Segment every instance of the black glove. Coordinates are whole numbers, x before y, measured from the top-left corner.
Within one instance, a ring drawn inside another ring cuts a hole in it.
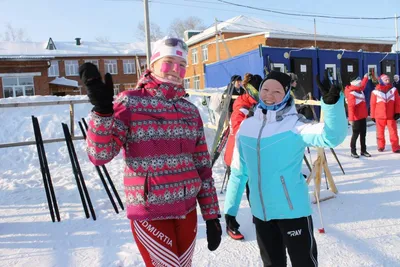
[[[95,65],[91,63],[85,63],[79,67],[79,74],[80,78],[87,88],[87,94],[92,105],[94,106],[92,110],[101,114],[113,114],[113,104],[114,88],[111,74],[107,73],[105,76],[105,81],[103,84],[100,73]]]
[[[211,251],[213,251],[217,249],[219,247],[221,240],[222,231],[219,219],[213,219],[211,220],[207,220],[206,223],[206,232],[208,245],[208,249]]]
[[[329,80],[327,72],[327,70],[325,70],[323,83],[322,81],[322,84],[320,80],[319,74],[317,74],[316,79],[317,85],[319,88],[321,92],[324,103],[329,105],[333,104],[336,104],[340,97],[341,88],[337,85],[333,84],[331,85],[329,84]]]
[[[237,221],[235,217],[228,214],[225,214],[225,220],[226,224],[229,229],[237,229],[241,226],[240,225]]]
[[[397,112],[394,116],[394,120],[396,120],[396,121],[400,118],[400,114],[398,113]]]
[[[376,123],[375,119],[373,118],[370,119],[375,123]]]

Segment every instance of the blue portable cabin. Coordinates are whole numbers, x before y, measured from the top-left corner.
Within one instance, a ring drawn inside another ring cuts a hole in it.
[[[233,57],[229,59],[214,63],[210,64],[205,64],[204,67],[205,79],[206,87],[222,87],[228,84],[230,80],[232,75],[241,75],[243,79],[244,73],[260,74],[263,78],[263,65],[264,67],[263,59],[258,49],[256,49],[249,52]]]
[[[332,68],[336,79],[336,72],[340,71],[344,87],[348,85],[352,79],[358,77],[362,78],[369,70],[373,69],[378,77],[382,73],[388,74],[393,80],[393,75],[399,70],[400,58],[398,53],[364,52],[361,50],[357,51],[341,50],[333,50],[309,48],[291,48],[269,47],[260,45],[259,48],[230,59],[211,64],[205,65],[206,83],[207,87],[220,87],[226,85],[229,81],[231,76],[235,74],[243,75],[248,72],[264,76],[265,70],[275,69],[284,72],[295,72],[299,79],[299,86],[306,94],[310,92],[314,99],[320,99],[320,93],[315,81],[317,73],[321,74],[322,79],[325,68]],[[365,91],[367,105],[369,105],[370,94],[374,87],[373,83],[369,82]],[[320,109],[316,108],[317,115]]]

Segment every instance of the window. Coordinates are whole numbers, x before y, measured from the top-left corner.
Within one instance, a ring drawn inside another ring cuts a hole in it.
[[[124,90],[130,90],[135,89],[136,85],[136,83],[127,83],[123,84],[124,86]]]
[[[136,73],[136,69],[135,60],[131,59],[133,60],[123,60],[123,66],[124,74],[134,74]]]
[[[197,48],[193,48],[192,51],[192,64],[196,64],[198,63],[197,52]]]
[[[140,64],[142,71],[146,70],[147,68],[147,63],[146,59],[142,59],[144,58],[140,59]]]
[[[65,63],[65,70],[66,76],[78,76],[79,74],[78,70],[79,68],[78,60],[66,60]]]
[[[284,73],[285,71],[285,65],[282,63],[271,63],[271,70],[272,70]]]
[[[119,94],[119,90],[120,84],[114,84],[114,95],[118,95]]]
[[[377,73],[377,65],[368,65],[368,73],[374,74],[374,75],[376,78],[378,74]]]
[[[200,76],[194,76],[194,89],[200,89]]]
[[[335,80],[337,79],[336,76],[336,64],[325,64],[325,69],[327,69],[332,74],[332,78]]]
[[[184,81],[184,87],[185,89],[189,89],[190,87],[190,78],[185,78]]]
[[[208,61],[208,45],[203,45],[201,46],[202,52],[202,60],[204,61]]]
[[[117,61],[118,60],[104,60],[105,66],[105,72],[107,73],[114,74],[118,74]]]
[[[97,66],[98,70],[99,68],[99,61],[97,60],[85,60],[85,63],[91,63]]]
[[[34,94],[34,84],[33,77],[4,77],[2,78],[3,84],[3,94],[4,98],[10,97],[27,96],[33,96]]]
[[[48,77],[58,77],[59,75],[59,68],[58,61],[54,60],[55,61],[51,61],[51,65],[48,70]]]

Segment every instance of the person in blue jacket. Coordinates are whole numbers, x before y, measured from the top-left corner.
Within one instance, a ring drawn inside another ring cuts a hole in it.
[[[260,101],[254,116],[243,121],[237,135],[231,167],[231,176],[228,184],[225,205],[225,214],[236,217],[247,180],[251,192],[250,197],[251,208],[256,230],[257,241],[264,266],[287,266],[286,248],[293,267],[318,266],[317,253],[317,247],[313,233],[312,210],[308,190],[308,186],[301,172],[305,146],[326,147],[334,147],[342,143],[347,133],[347,123],[344,106],[344,97],[339,87],[334,85],[323,87],[320,81],[322,96],[321,106],[324,116],[324,123],[310,123],[297,113],[293,99],[290,94],[290,77],[284,73],[272,71],[262,82],[260,86]]]

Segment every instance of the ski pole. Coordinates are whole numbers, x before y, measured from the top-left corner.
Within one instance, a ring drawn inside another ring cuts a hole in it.
[[[321,234],[325,233],[325,231],[323,221],[322,214],[320,206],[320,202],[318,194],[315,189],[315,194],[317,202],[317,203],[319,214],[321,224],[321,228],[318,228],[318,232]],[[315,188],[316,190],[316,187],[314,183]]]
[[[107,179],[108,183],[109,183],[114,194],[117,199],[118,202],[122,210],[124,210],[124,206],[118,193],[111,178],[105,165],[101,165],[100,167],[101,167]],[[85,119],[86,118],[82,118],[82,121],[85,128],[86,132],[88,131],[88,125]]]
[[[303,155],[303,158],[310,172],[311,172],[312,169],[311,168],[310,164],[307,159],[306,155]]]
[[[107,184],[101,171],[99,166],[95,166],[95,168],[99,176],[105,190],[114,209],[117,214],[119,213],[118,209],[114,200],[109,189]],[[79,120],[78,124],[81,130],[83,136],[86,141],[86,135],[85,131],[81,122]]]
[[[83,192],[82,186],[78,176],[77,169],[75,162],[69,142],[69,137],[70,137],[68,128],[66,124],[62,123],[63,130],[69,155],[73,172],[77,185],[82,204],[86,218],[88,218],[90,217],[85,199]]]
[[[54,213],[52,201],[50,194],[49,184],[48,183],[44,166],[42,150],[41,151],[40,140],[39,135],[40,129],[38,126],[38,122],[36,118],[37,117],[32,116],[32,120],[35,138],[38,155],[39,160],[40,168],[42,175],[43,182],[49,210],[52,221],[55,222],[55,218]]]
[[[324,173],[326,185],[327,190],[329,190],[329,186],[327,180],[326,171],[324,167],[323,170],[324,168]],[[327,165],[327,160],[325,150],[324,152],[324,158]]]
[[[94,210],[92,204],[86,185],[79,163],[79,162],[73,143],[73,141],[69,133],[68,125],[64,124],[67,131],[69,137],[69,141],[73,157],[75,158],[77,172],[80,178],[83,190],[92,216],[93,220],[96,220],[96,215]]]
[[[223,194],[223,191],[227,176],[228,176],[228,169],[231,167],[227,166],[224,176],[224,177],[220,193]]]
[[[333,148],[330,148],[331,151],[339,165],[339,166],[341,169],[343,174],[345,174],[344,170],[335,152]]]

